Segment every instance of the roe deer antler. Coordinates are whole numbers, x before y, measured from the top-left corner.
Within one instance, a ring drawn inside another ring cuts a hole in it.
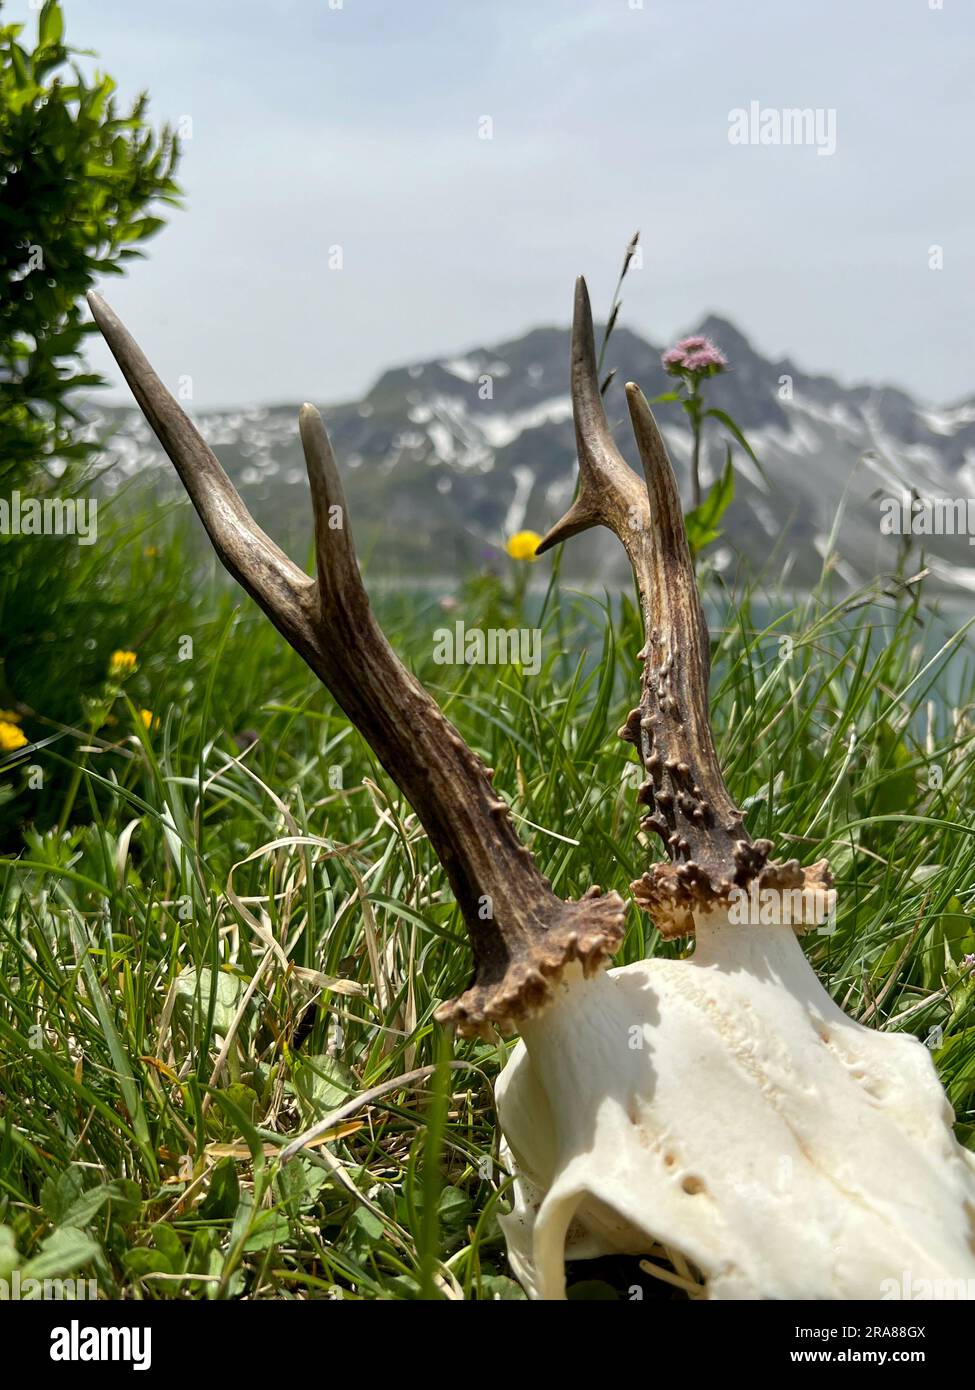
[[[665,843],[672,863],[656,865],[631,886],[638,904],[651,915],[664,937],[692,933],[696,916],[727,904],[731,892],[756,880],[759,888],[827,891],[830,883],[825,860],[803,872],[796,859],[783,864],[769,862],[772,841],[752,840],[725,785],[714,745],[709,712],[709,640],[691,561],[676,480],[653,416],[639,388],[631,382],[625,387],[631,419],[645,475],[645,486],[624,460],[610,433],[599,387],[591,311],[585,280],[576,283],[571,356],[572,396],[580,475],[579,493],[566,515],[545,535],[537,554],[596,524],[614,531],[626,550],[638,586],[645,630],[641,700],[620,731],[620,737],[636,745],[647,776],[636,798],[650,809],[640,822],[643,829],[656,832]]]
[[[690,1294],[718,1299],[897,1298],[906,1282],[930,1299],[946,1287],[975,1289],[975,1162],[951,1134],[951,1112],[928,1051],[916,1038],[863,1028],[845,1015],[822,987],[793,929],[833,909],[827,865],[770,864],[768,841],[751,842],[721,777],[708,716],[708,640],[694,579],[674,476],[649,409],[635,386],[626,389],[646,479],[646,493],[613,445],[599,394],[588,299],[581,280],[576,293],[572,356],[572,386],[581,475],[580,496],[539,549],[601,522],[620,536],[632,563],[640,593],[646,636],[641,702],[621,732],[636,743],[648,775],[640,799],[652,809],[644,824],[664,837],[674,863],[656,866],[632,888],[666,936],[695,930],[695,950],[684,959],[642,959],[583,980],[568,970],[553,1003],[525,1026],[495,1089],[505,1157],[515,1172],[515,1210],[500,1218],[514,1271],[532,1297],[563,1298],[566,1259],[620,1253],[670,1252]],[[762,902],[759,918],[739,914],[742,897]]]
[[[322,418],[312,405],[302,406],[299,422],[313,505],[317,583],[296,566],[255,523],[212,451],[156,375],[142,351],[104,300],[89,293],[91,311],[145,416],[172,461],[221,561],[323,682],[415,810],[447,874],[471,939],[476,977],[464,994],[438,1009],[438,1019],[466,1036],[485,1033],[493,1023],[506,1032],[544,1005],[567,962],[578,961],[587,975],[602,967],[623,938],[624,905],[618,895],[592,887],[578,903],[559,899],[510,825],[506,803],[491,786],[491,774],[393,652],[372,613],[356,560],[341,479]]]

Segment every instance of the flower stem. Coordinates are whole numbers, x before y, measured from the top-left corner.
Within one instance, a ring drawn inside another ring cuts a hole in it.
[[[699,384],[697,380],[692,380],[686,407],[691,421],[693,436],[691,467],[692,508],[699,508],[702,500],[700,474],[700,451],[702,430],[701,399],[699,393]]]

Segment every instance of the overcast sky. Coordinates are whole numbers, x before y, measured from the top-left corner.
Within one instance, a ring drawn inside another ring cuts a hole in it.
[[[586,273],[598,312],[605,312],[626,240],[639,226],[646,259],[627,284],[623,322],[659,343],[712,309],[733,319],[761,350],[852,380],[888,380],[938,403],[975,393],[971,340],[975,297],[972,163],[975,7],[965,0],[767,0],[334,0],[62,0],[69,42],[94,49],[126,95],[147,87],[155,120],[192,121],[180,173],[187,202],[108,296],[170,384],[190,374],[196,406],[348,398],[361,394],[384,367],[515,336],[532,326],[568,322],[573,277]],[[764,110],[835,110],[835,153],[819,155],[816,145],[731,144],[729,113],[755,102]],[[37,22],[28,0],[9,0],[2,16]],[[118,381],[106,352],[98,349],[93,362]],[[943,247],[943,270],[930,269],[931,246]],[[342,268],[329,268],[333,247],[341,247]]]

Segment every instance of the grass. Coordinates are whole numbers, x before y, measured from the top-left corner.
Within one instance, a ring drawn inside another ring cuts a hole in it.
[[[511,1044],[451,1041],[431,1021],[436,1004],[465,987],[471,968],[462,924],[418,822],[335,705],[259,613],[210,570],[190,575],[179,521],[128,534],[44,578],[9,565],[0,586],[8,700],[18,699],[30,747],[7,757],[2,773],[7,851],[0,865],[0,1272],[94,1278],[103,1298],[517,1298],[497,1224],[510,1181],[499,1162],[491,1086]],[[975,843],[969,793],[974,771],[969,634],[949,634],[918,583],[880,582],[858,595],[834,598],[829,579],[802,601],[711,585],[714,723],[730,787],[755,835],[768,835],[782,855],[832,860],[839,890],[836,932],[806,938],[806,948],[832,996],[863,1023],[928,1039],[967,1144],[975,1140],[975,987],[966,957],[975,952]],[[573,594],[545,560],[532,575],[553,578],[543,601],[510,575],[469,578],[448,614],[435,599],[377,594],[376,605],[396,648],[491,767],[526,839],[560,895],[578,896],[593,882],[624,892],[657,852],[638,835],[634,753],[614,735],[638,692],[639,621],[631,598]],[[541,626],[543,670],[433,664],[433,630],[460,617],[469,626]],[[573,1297],[606,1297],[644,1280],[634,1259],[622,1275],[581,1265],[573,1271]],[[661,951],[680,953],[632,909],[620,963]],[[107,681],[109,654],[118,647],[139,653],[133,673]],[[285,1164],[282,1148],[312,1124],[323,1131],[312,1147]],[[32,604],[57,636],[30,646]]]

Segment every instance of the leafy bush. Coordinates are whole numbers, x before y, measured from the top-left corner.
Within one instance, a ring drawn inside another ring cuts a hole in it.
[[[147,97],[142,94],[127,111],[119,110],[113,97],[114,79],[98,72],[90,79],[76,60],[82,54],[66,45],[58,0],[47,0],[40,12],[34,50],[21,43],[23,25],[0,26],[0,383],[0,456],[4,486],[17,486],[45,465],[61,468],[89,460],[94,444],[78,436],[77,390],[100,385],[101,378],[78,368],[84,337],[92,330],[83,297],[97,276],[122,272],[125,262],[142,254],[138,247],[164,224],[152,211],[156,203],[175,204],[179,191],[173,177],[179,153],[178,142],[168,125],[155,134],[146,119]]]

